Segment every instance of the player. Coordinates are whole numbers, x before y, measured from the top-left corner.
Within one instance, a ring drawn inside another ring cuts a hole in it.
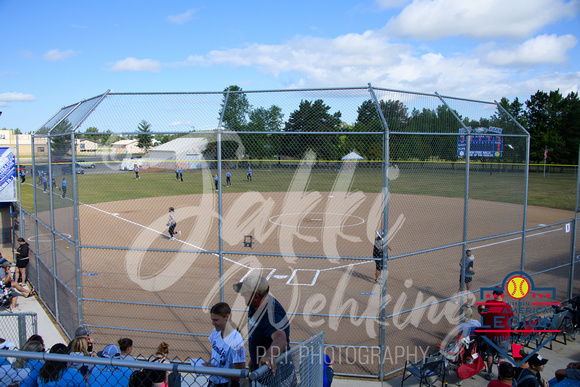
[[[464,271],[463,268],[463,258],[459,264],[462,272],[464,272],[464,276],[465,290],[470,291],[471,287],[472,278],[474,273],[474,256],[469,248],[466,252],[466,256],[465,260],[466,266]],[[459,291],[462,291],[461,275],[460,273],[459,286]]]
[[[248,168],[247,181],[252,181],[252,172],[251,168]]]
[[[62,196],[61,198],[64,199],[66,195],[67,187],[67,183],[66,178],[63,178],[61,182],[61,186]]]
[[[134,164],[135,179],[140,179],[139,174],[139,168],[137,164]]]
[[[217,174],[214,176],[214,180],[215,186],[216,191],[218,191],[219,178]]]
[[[384,230],[380,230],[382,231],[377,232],[377,236],[375,239],[373,250],[373,258],[375,258],[376,267],[375,278],[375,283],[377,283],[380,277],[380,274],[382,270],[383,247],[385,243],[384,238]],[[392,250],[387,243],[388,252]]]
[[[170,237],[170,240],[174,240],[173,234],[174,235],[181,235],[181,231],[175,231],[176,224],[176,220],[175,216],[174,207],[170,207],[169,210],[169,216],[168,220],[167,225],[169,228],[168,232]]]
[[[231,177],[231,173],[228,171],[226,174],[226,186],[231,186],[231,180],[230,182]]]
[[[176,175],[176,179],[178,182],[179,178],[179,168],[176,168],[175,173]]]

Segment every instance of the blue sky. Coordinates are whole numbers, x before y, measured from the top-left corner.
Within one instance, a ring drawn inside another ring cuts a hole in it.
[[[178,0],[165,2],[144,0],[96,1],[34,1],[0,0],[0,22],[3,32],[0,67],[0,128],[19,129],[24,132],[35,131],[62,107],[100,94],[109,89],[114,92],[174,92],[219,91],[234,83],[246,90],[366,86],[368,82],[377,87],[433,93],[490,101],[518,97],[523,101],[538,90],[559,90],[565,95],[580,88],[580,0],[459,0],[275,1],[239,1],[207,2]]]

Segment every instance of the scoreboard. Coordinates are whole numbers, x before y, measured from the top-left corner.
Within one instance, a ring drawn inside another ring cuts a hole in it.
[[[503,136],[501,136],[501,129],[489,127],[491,128],[476,128],[470,135],[470,157],[502,157],[503,149]],[[457,153],[458,157],[466,157],[467,135],[458,135],[458,148]],[[485,133],[484,130],[492,133]]]

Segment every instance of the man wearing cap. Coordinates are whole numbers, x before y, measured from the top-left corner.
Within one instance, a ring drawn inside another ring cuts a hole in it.
[[[276,358],[288,349],[290,341],[289,337],[290,333],[289,321],[285,310],[277,300],[269,294],[269,286],[267,280],[259,275],[252,275],[233,285],[234,290],[243,296],[248,307],[248,329],[249,337],[248,344],[251,360],[249,365],[250,371],[256,370],[265,363],[275,376],[276,372]]]
[[[126,367],[107,365],[96,365],[91,373],[88,386],[112,387],[119,386],[128,386],[129,380],[132,370]],[[120,348],[115,345],[107,345],[103,350],[98,352],[98,356],[108,359],[121,360],[121,353]]]
[[[485,332],[487,338],[495,344],[488,343],[487,348],[487,373],[484,377],[490,381],[493,377],[492,369],[494,356],[498,355],[499,358],[504,358],[508,352],[510,347],[510,327],[508,323],[509,319],[514,316],[511,306],[503,301],[503,290],[497,288],[493,293],[493,300],[485,301],[485,308],[483,312],[484,318],[484,326],[485,330],[495,330],[498,332]]]
[[[535,353],[528,359],[529,368],[525,369],[521,372],[519,376],[516,380],[518,387],[548,387],[548,382],[544,380],[541,376],[540,372],[544,370],[544,366],[548,361],[547,359],[543,359],[539,353]]]
[[[580,362],[572,362],[567,365],[566,369],[560,369],[555,372],[555,376],[558,382],[561,381],[566,378],[573,380],[580,381]]]

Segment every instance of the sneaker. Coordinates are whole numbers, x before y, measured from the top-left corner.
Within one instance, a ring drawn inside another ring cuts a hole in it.
[[[180,235],[181,235],[181,231],[178,231],[177,234]]]
[[[494,375],[492,374],[494,373],[488,373],[484,376],[486,380],[491,381]]]

